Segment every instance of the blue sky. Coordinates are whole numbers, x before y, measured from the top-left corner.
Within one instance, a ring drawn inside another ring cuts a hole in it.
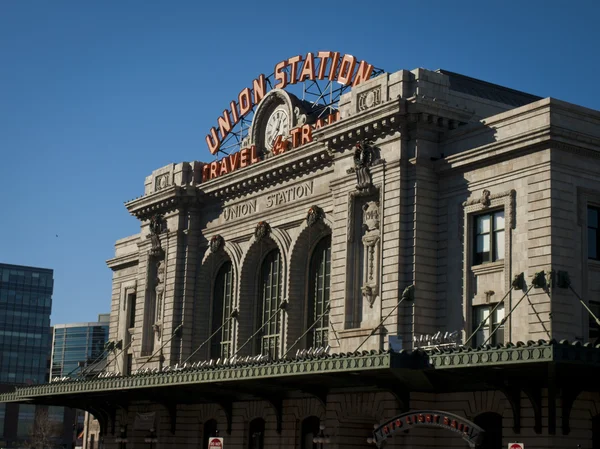
[[[101,2],[2,0],[0,10],[0,262],[47,267],[56,270],[52,320],[53,324],[95,320],[98,313],[110,311],[111,273],[104,262],[113,256],[115,240],[138,232],[138,222],[128,214],[122,203],[142,194],[144,178],[155,169],[172,162],[212,159],[203,138],[230,101],[260,73],[271,74],[276,63],[293,55],[328,50],[350,53],[390,72],[419,67],[449,70],[546,97],[550,96],[600,110],[600,64],[598,56],[600,1],[460,1],[297,2],[105,1]]]

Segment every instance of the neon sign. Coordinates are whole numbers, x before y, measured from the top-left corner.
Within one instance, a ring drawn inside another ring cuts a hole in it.
[[[297,55],[277,63],[274,69],[275,89],[281,89],[299,82],[321,80],[326,79],[354,87],[370,79],[374,70],[374,66],[364,61],[358,61],[354,56],[347,54],[341,55],[340,52],[320,51],[316,55],[309,52],[305,56]],[[252,88],[246,87],[238,95],[236,100],[231,101],[228,108],[218,117],[216,126],[212,127],[206,137],[206,141],[209,150],[213,155],[217,153],[223,142],[238,122],[252,111],[255,105],[259,104],[267,93],[267,79],[263,73],[252,81]]]
[[[377,428],[373,432],[374,437],[371,441],[380,447],[384,441],[395,433],[399,431],[409,430],[415,427],[435,427],[445,429],[458,434],[472,447],[477,447],[483,441],[484,430],[475,424],[459,416],[441,411],[429,410],[420,410],[404,413],[388,421]]]

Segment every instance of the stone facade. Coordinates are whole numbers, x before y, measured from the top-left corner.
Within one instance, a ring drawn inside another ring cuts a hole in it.
[[[578,291],[586,303],[600,292],[600,262],[588,258],[588,206],[600,204],[600,113],[550,98],[542,99],[449,72],[419,69],[380,75],[351,89],[339,102],[339,120],[312,131],[312,141],[206,181],[207,170],[201,162],[184,162],[160,168],[146,178],[144,194],[125,205],[140,222],[140,233],[117,241],[115,257],[107,262],[113,273],[110,334],[118,349],[109,356],[109,370],[126,379],[113,384],[131,397],[107,414],[107,423],[127,428],[128,449],[155,444],[157,449],[203,446],[216,427],[228,448],[314,447],[303,424],[313,416],[323,425],[325,447],[365,447],[375,425],[408,410],[443,410],[482,424],[501,445],[520,440],[529,448],[591,447],[593,424],[598,432],[599,389],[585,385],[575,392],[555,380],[565,378],[552,355],[557,346],[551,342],[547,360],[520,373],[518,363],[544,356],[533,342],[565,339],[585,343],[590,335],[590,318],[575,296]],[[206,392],[194,402],[183,385],[172,398],[148,385],[146,394],[127,393],[127,377],[145,376],[147,368],[162,373],[211,359],[211,333],[220,325],[227,326],[230,340],[218,363],[225,366],[260,353],[268,353],[272,367],[293,360],[298,350],[320,347],[310,343],[314,283],[311,274],[313,255],[330,238],[326,321],[319,331],[333,357],[401,349],[434,360],[437,349],[417,350],[414,337],[456,331],[467,346],[483,345],[482,367],[471,363],[470,355],[456,354],[457,371],[432,362],[427,369],[403,371],[391,362],[392,378],[369,377],[365,367],[325,375],[317,382],[304,372],[293,387],[281,376],[287,392],[277,395],[279,378],[266,368],[263,374],[273,383],[240,385],[235,401],[217,395],[222,383],[215,382],[215,397]],[[390,447],[466,447],[466,442],[441,430],[418,428],[386,440]],[[278,255],[277,304],[270,304],[275,332],[259,327],[268,309],[258,303],[265,290],[261,267],[275,249]],[[501,333],[473,335],[479,311],[502,306]],[[216,280],[230,262],[230,311],[216,308]],[[118,449],[117,432],[105,429],[104,446]],[[522,341],[532,346],[511,359],[511,344]],[[152,416],[153,430],[138,424],[141,416]],[[558,281],[568,271],[571,289]],[[264,430],[256,431],[256,418],[264,419]],[[494,222],[487,235],[485,216]],[[505,350],[495,353],[491,347],[506,344]],[[260,121],[252,127],[259,137]]]

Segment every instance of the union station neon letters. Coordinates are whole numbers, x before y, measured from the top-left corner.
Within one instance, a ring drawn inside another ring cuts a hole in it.
[[[274,71],[274,76],[277,83],[273,88],[281,88],[301,82],[328,79],[346,85],[357,86],[371,77],[374,69],[373,65],[363,61],[358,62],[354,56],[347,54],[341,56],[340,52],[320,51],[315,55],[309,52],[304,57],[297,55],[276,64]],[[267,86],[265,74],[260,74],[252,83],[252,88],[244,88],[238,95],[238,99],[230,102],[229,109],[225,109],[222,114],[217,120],[217,126],[211,128],[206,140],[209,150],[213,155],[217,153],[223,141],[228,135],[236,124],[262,100],[267,92]]]

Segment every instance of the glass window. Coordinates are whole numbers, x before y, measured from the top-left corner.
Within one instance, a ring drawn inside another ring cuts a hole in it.
[[[490,318],[490,313],[496,304],[489,304],[491,305],[477,306],[473,307],[472,324],[472,332],[475,332],[481,323],[484,322],[483,326],[479,329],[473,338],[473,346],[475,347],[485,344],[483,343],[494,345],[504,343],[504,304],[500,304],[496,309]],[[488,341],[489,335],[495,330],[496,330],[492,338]]]
[[[477,265],[488,262],[492,262],[504,259],[505,229],[504,210],[501,210],[493,212],[474,216],[475,221],[474,232],[475,247],[473,265]]]
[[[265,421],[261,418],[256,418],[250,422],[249,427],[249,435],[248,449],[264,449],[264,441],[265,425]]]
[[[215,281],[213,307],[211,325],[211,335],[221,328],[221,332],[213,337],[211,344],[210,359],[226,358],[230,356],[231,352],[231,338],[232,324],[229,319],[232,309],[233,268],[231,262],[227,261],[220,268]]]
[[[591,314],[587,314],[589,315],[589,342],[596,343],[594,344],[600,343],[598,340],[600,336],[600,327]],[[589,301],[589,307],[590,309],[596,317],[600,317],[600,301]]]
[[[129,328],[133,328],[135,327],[136,309],[136,294],[130,294],[129,296],[128,294],[129,311],[128,326]]]
[[[309,268],[309,291],[308,310],[309,318],[307,324],[308,329],[314,325],[311,332],[308,333],[307,344],[308,347],[327,347],[328,339],[329,314],[325,312],[329,306],[330,294],[330,280],[331,238],[329,236],[324,238],[319,242],[312,255]]]
[[[587,236],[588,258],[596,260],[600,260],[600,229],[599,220],[600,208],[590,206],[587,210]]]
[[[277,313],[281,299],[281,275],[282,271],[281,262],[281,256],[279,250],[273,250],[266,256],[261,265],[260,277],[261,283],[260,299],[258,302],[258,323],[257,327],[262,329],[261,336],[259,336],[260,347],[256,348],[255,352],[270,355],[273,359],[277,358],[278,352],[279,326],[279,320],[280,314]]]

